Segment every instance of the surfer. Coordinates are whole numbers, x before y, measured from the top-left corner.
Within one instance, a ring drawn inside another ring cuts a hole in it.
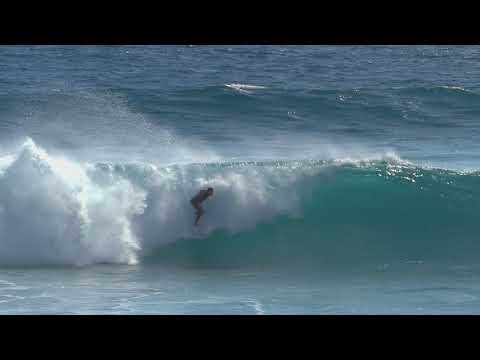
[[[207,198],[213,195],[213,188],[209,187],[208,189],[204,190],[200,190],[190,201],[193,207],[197,210],[196,213],[197,216],[195,222],[196,226],[200,218],[204,213],[204,211],[201,205]]]

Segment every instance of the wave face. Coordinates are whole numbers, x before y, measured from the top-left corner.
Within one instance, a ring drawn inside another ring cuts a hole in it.
[[[273,266],[318,266],[402,259],[478,258],[480,174],[419,167],[391,156],[369,161],[281,161],[216,163],[161,167],[143,163],[81,163],[48,154],[29,138],[15,153],[0,158],[0,266],[10,266],[52,264],[77,265],[150,262],[212,267]],[[197,228],[193,226],[194,212],[188,201],[201,188],[208,185],[215,188],[214,197],[205,203],[206,214]]]

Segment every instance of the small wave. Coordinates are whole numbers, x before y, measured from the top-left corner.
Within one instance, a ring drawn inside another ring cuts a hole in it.
[[[226,87],[231,88],[239,92],[244,93],[252,93],[251,89],[252,90],[265,89],[267,88],[263,86],[254,85],[242,84],[237,83],[233,83],[231,84],[225,84]]]
[[[428,96],[432,94],[448,96],[454,96],[460,98],[463,96],[469,98],[478,96],[478,93],[460,86],[446,85],[439,85],[441,86],[423,87],[409,87],[397,89],[402,93],[417,95]]]
[[[454,86],[442,85],[444,86],[440,86],[440,88],[454,90],[464,91],[467,92],[472,92],[468,90],[467,91],[464,87],[458,86]]]
[[[254,310],[256,315],[265,315],[265,311],[260,301],[259,301],[255,299],[248,299],[247,302],[247,304],[251,306]]]

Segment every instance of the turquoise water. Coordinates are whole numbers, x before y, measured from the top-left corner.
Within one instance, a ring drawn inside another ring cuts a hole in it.
[[[0,286],[0,308],[2,313],[17,314],[257,314],[422,314],[478,314],[478,298],[480,294],[478,269],[455,266],[443,266],[441,271],[421,262],[406,262],[397,268],[379,268],[367,274],[351,269],[349,273],[314,276],[289,274],[283,272],[213,269],[164,268],[157,266],[94,266],[82,269],[63,268],[58,270],[46,268],[3,270]]]
[[[442,46],[2,46],[0,56],[0,314],[48,313],[63,314],[291,314],[478,313],[480,308],[478,281],[480,185],[478,61],[479,47]],[[214,196],[205,203],[206,214],[197,228],[193,226],[194,214],[188,200],[202,187],[214,186]]]

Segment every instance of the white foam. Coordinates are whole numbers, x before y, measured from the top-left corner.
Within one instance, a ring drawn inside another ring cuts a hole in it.
[[[204,236],[219,228],[234,232],[248,229],[283,212],[294,215],[298,207],[298,194],[291,188],[287,193],[283,190],[302,176],[299,172],[286,168],[263,168],[247,167],[216,170],[204,165],[160,168],[149,164],[83,164],[49,154],[29,138],[18,150],[0,175],[0,265],[23,265],[56,264],[86,265],[96,263],[119,263],[134,264],[145,251],[182,238]],[[200,189],[208,185],[215,188],[214,201],[209,201],[204,205],[208,215],[203,218],[198,228],[193,226],[194,212],[188,200]]]
[[[143,186],[148,189],[147,207],[143,216],[135,218],[135,227],[141,233],[142,245],[145,250],[183,238],[200,237],[205,236],[215,230],[221,229],[233,232],[244,231],[252,228],[259,223],[267,221],[278,214],[285,213],[295,216],[299,213],[298,195],[294,187],[285,192],[289,185],[298,180],[303,174],[288,169],[244,167],[228,169],[224,168],[220,171],[203,166],[192,166],[184,168],[168,169],[157,169]],[[206,215],[201,220],[198,229],[193,226],[193,210],[188,200],[200,189],[211,185],[215,189],[213,198],[205,203]]]
[[[231,84],[225,84],[226,87],[231,88],[239,92],[244,93],[251,93],[251,90],[266,89],[266,87],[257,85],[241,84],[237,83],[233,83]]]
[[[472,93],[474,92],[465,88],[460,86],[455,86],[443,85],[439,87],[441,88],[453,90],[458,90],[463,92]]]
[[[260,301],[259,301],[255,299],[248,299],[247,303],[252,306],[254,310],[256,315],[264,315],[265,313],[265,311]]]
[[[65,264],[82,265],[100,262],[134,263],[136,259],[136,251],[139,247],[138,241],[130,227],[130,219],[135,214],[142,213],[145,194],[140,190],[134,188],[127,180],[101,187],[91,181],[81,166],[64,159],[51,158],[44,150],[36,146],[32,140],[28,140],[21,148],[16,158],[0,177],[0,264],[5,265]]]

